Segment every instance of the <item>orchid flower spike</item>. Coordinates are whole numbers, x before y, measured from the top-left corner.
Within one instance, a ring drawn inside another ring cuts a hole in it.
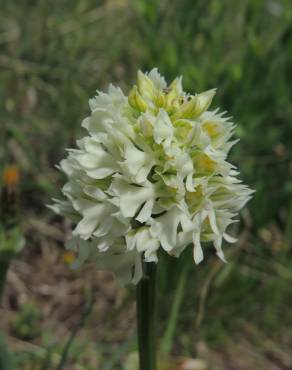
[[[68,157],[60,162],[60,168],[69,179],[62,190],[65,200],[56,200],[51,208],[59,214],[69,217],[75,225],[72,239],[68,241],[67,247],[78,253],[78,259],[73,263],[77,266],[87,261],[95,261],[98,268],[113,270],[124,283],[138,283],[142,276],[142,262],[157,262],[159,248],[177,258],[187,246],[192,246],[195,264],[201,263],[204,256],[202,242],[212,242],[219,257],[223,260],[222,241],[235,242],[226,232],[227,227],[234,222],[238,212],[251,197],[252,191],[237,178],[238,173],[235,167],[227,161],[228,153],[237,140],[230,140],[235,126],[224,113],[219,113],[218,109],[209,110],[216,89],[193,95],[184,92],[181,78],[176,78],[169,86],[156,68],[147,73],[138,72],[137,82],[126,97],[121,89],[110,85],[107,93],[99,92],[89,103],[92,113],[81,123],[87,135],[77,142],[77,149],[69,149]]]

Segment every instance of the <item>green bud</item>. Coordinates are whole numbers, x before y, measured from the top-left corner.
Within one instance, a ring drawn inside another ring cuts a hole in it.
[[[182,104],[176,112],[171,116],[172,120],[183,119],[189,119],[194,117],[194,114],[198,108],[198,102],[197,97],[193,97],[192,99]]]
[[[155,98],[156,89],[153,83],[149,77],[145,74],[144,74],[140,71],[138,71],[137,76],[137,82],[138,90],[142,97],[150,100],[154,100]]]
[[[176,78],[169,86],[167,90],[166,97],[165,96],[166,102],[166,109],[168,110],[172,109],[175,105],[175,102],[178,101],[181,95],[181,80],[180,78]]]
[[[137,86],[134,86],[131,90],[128,97],[128,101],[131,106],[135,109],[139,111],[144,112],[147,110],[148,106],[147,104],[141,96],[138,91]]]
[[[158,91],[157,95],[155,99],[155,102],[156,106],[160,108],[164,107],[166,102],[164,93],[162,91]]]
[[[216,92],[216,89],[213,89],[209,90],[200,94],[196,95],[198,103],[198,106],[196,112],[195,112],[197,116],[198,116],[209,108],[210,105]]]
[[[181,105],[179,109],[173,114],[171,118],[174,120],[183,118],[187,119],[191,119],[195,118],[199,116],[205,111],[207,110],[210,105],[215,94],[216,89],[212,89],[205,92],[201,94],[199,94],[195,96],[188,101]]]

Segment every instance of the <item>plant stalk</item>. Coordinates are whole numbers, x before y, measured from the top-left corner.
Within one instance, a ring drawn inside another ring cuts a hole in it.
[[[138,337],[139,355],[140,370],[156,370],[156,297],[156,263],[144,263],[144,275],[140,282],[138,283],[136,292],[137,314]]]

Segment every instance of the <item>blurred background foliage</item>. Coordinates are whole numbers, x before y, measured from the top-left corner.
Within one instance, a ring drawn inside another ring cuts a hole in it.
[[[0,0],[0,167],[1,173],[9,163],[16,163],[22,173],[19,186],[21,217],[27,240],[27,248],[22,258],[29,264],[44,238],[54,239],[52,230],[41,226],[34,233],[32,226],[27,226],[28,220],[37,219],[64,234],[64,226],[43,206],[58,194],[63,178],[54,167],[64,156],[66,147],[74,146],[75,138],[82,135],[80,122],[88,112],[88,98],[94,95],[96,89],[106,89],[109,82],[119,84],[126,93],[135,79],[137,69],[148,70],[157,66],[170,82],[176,75],[183,75],[184,88],[193,93],[215,87],[219,88],[213,105],[228,111],[238,125],[235,133],[241,140],[232,153],[232,161],[239,165],[242,178],[257,192],[242,216],[242,221],[235,231],[240,235],[236,246],[226,247],[231,261],[225,265],[215,259],[211,248],[204,263],[198,267],[194,266],[188,250],[179,261],[165,258],[159,272],[161,303],[160,307],[162,351],[194,356],[198,351],[194,344],[203,340],[213,348],[221,348],[235,335],[249,335],[249,341],[263,353],[267,338],[273,338],[274,343],[291,344],[292,312],[291,308],[292,258],[291,248],[292,232],[292,67],[292,5],[290,0],[138,0],[76,1]],[[37,309],[32,308],[32,314],[19,312],[11,330],[17,333],[24,327],[26,339],[40,334],[34,323],[32,333],[27,333],[30,321],[39,320]],[[62,237],[57,233],[55,248],[62,254]],[[292,360],[280,356],[283,363]]]

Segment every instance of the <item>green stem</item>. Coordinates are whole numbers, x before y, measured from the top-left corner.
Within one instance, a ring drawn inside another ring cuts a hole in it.
[[[139,350],[139,356],[140,370],[156,370],[156,263],[144,263],[144,275],[143,277],[137,286],[137,294],[136,298],[137,306],[138,340]]]
[[[0,330],[0,369],[11,370],[15,369],[14,368],[12,358],[12,356],[9,351],[5,340],[4,334]]]

